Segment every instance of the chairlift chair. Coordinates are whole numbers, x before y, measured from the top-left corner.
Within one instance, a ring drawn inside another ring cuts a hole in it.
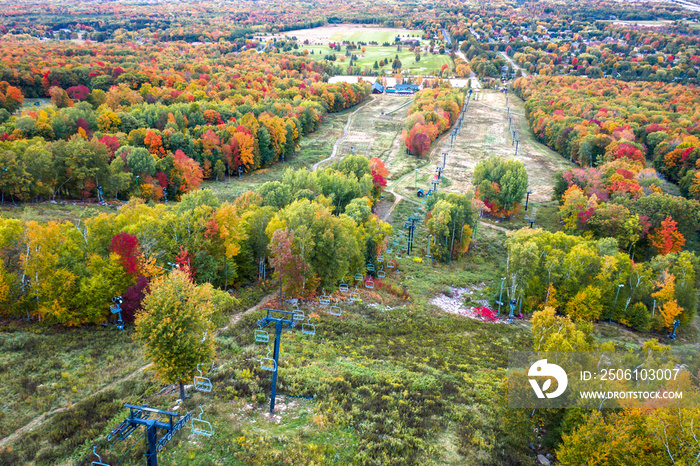
[[[272,358],[269,357],[271,350],[268,350],[267,356],[265,357],[261,357],[260,361],[261,365],[261,369],[271,371],[276,371],[277,367],[276,361]]]
[[[395,255],[395,259],[401,259],[402,257],[401,252],[397,252]]]
[[[357,302],[360,300],[360,296],[356,286],[354,291],[350,296],[350,298],[349,298],[351,302]]]
[[[384,278],[386,275],[385,270],[384,272],[383,266],[377,273],[377,277],[380,278]]]
[[[310,323],[310,318],[309,321],[302,324],[302,334],[313,336],[315,335],[315,325]]]
[[[93,446],[93,453],[97,456],[98,460],[97,461],[93,461],[91,462],[91,466],[110,466],[110,465],[101,461],[101,457],[96,451],[96,446]]]
[[[340,307],[338,305],[335,305],[331,306],[329,311],[331,316],[341,316],[342,311]]]
[[[213,435],[213,428],[210,422],[205,420],[201,419],[203,412],[203,408],[199,405],[200,413],[197,418],[192,417],[192,433],[209,437]]]
[[[363,275],[359,273],[359,269],[358,268],[354,276],[355,281],[362,281],[364,277]]]
[[[266,331],[259,329],[255,331],[255,342],[262,343],[268,343],[269,341],[269,333]]]
[[[349,291],[349,287],[347,283],[344,280],[344,276],[342,280],[342,281],[339,285],[339,291],[343,293],[347,293]]]
[[[366,269],[369,271],[374,271],[375,269],[375,268],[374,264],[370,261],[367,266]]]
[[[392,269],[394,269],[396,265],[396,264],[395,260],[392,259],[387,262],[387,268]]]
[[[371,278],[368,278],[367,282],[366,280],[365,283],[365,287],[369,289],[373,289],[374,287],[374,283]]]
[[[392,255],[393,253],[393,249],[391,248],[387,248],[386,253],[388,255]]]
[[[304,321],[306,318],[304,313],[305,312],[297,308],[296,307],[293,311],[293,321]]]
[[[377,256],[377,262],[381,263],[384,262],[384,256],[380,254],[380,255]]]
[[[330,304],[330,298],[329,296],[325,294],[325,289],[323,289],[323,294],[319,297],[319,301],[321,305],[326,306],[329,304]]]
[[[212,388],[212,384],[210,378],[203,377],[203,373],[199,368],[200,364],[198,364],[197,369],[201,375],[194,377],[194,386],[195,390],[203,392],[211,392]]]

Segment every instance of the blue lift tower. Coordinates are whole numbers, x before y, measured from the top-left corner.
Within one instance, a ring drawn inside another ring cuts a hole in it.
[[[296,318],[297,314],[296,312],[271,309],[266,308],[267,316],[257,322],[257,327],[262,328],[274,323],[276,336],[274,346],[274,351],[273,358],[266,357],[261,359],[261,368],[272,371],[272,380],[270,400],[270,415],[274,413],[277,379],[279,364],[279,353],[282,330],[296,327],[297,323],[304,320]],[[270,361],[272,359],[275,361]]]
[[[181,430],[192,417],[192,412],[182,414],[155,409],[147,406],[137,406],[129,404],[123,405],[131,410],[129,416],[122,423],[107,436],[107,441],[111,441],[115,436],[122,440],[126,439],[140,426],[146,426],[146,439],[147,443],[146,466],[157,466],[157,455],[179,430]],[[163,416],[168,416],[168,422],[161,422],[155,419],[150,419],[151,414]],[[159,439],[158,434],[159,429],[165,431]],[[100,462],[96,464],[104,464]]]

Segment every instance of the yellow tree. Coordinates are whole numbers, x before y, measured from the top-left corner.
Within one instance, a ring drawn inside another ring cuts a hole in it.
[[[233,136],[235,139],[238,146],[240,161],[243,165],[249,168],[258,168],[253,166],[255,163],[254,151],[255,147],[255,140],[252,135],[244,132],[236,131]]]
[[[663,319],[664,326],[668,328],[672,327],[674,322],[683,309],[679,306],[675,297],[675,283],[676,279],[674,275],[664,270],[660,279],[655,283],[659,290],[651,295],[660,302],[660,313]]]
[[[214,325],[210,319],[215,310],[213,302],[213,291],[210,284],[196,286],[183,271],[177,270],[155,280],[148,295],[144,298],[142,311],[137,313],[135,339],[145,345],[147,357],[152,360],[159,377],[165,383],[179,383],[181,400],[185,398],[184,382],[195,375],[198,364],[209,364],[215,353]]]
[[[585,351],[590,350],[590,331],[592,327],[588,324],[582,323],[578,326],[567,317],[556,316],[556,312],[554,308],[547,306],[541,311],[535,312],[532,317],[532,331],[535,350],[540,351]]]

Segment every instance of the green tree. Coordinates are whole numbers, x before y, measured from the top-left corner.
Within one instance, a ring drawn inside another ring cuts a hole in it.
[[[515,160],[505,160],[499,157],[490,157],[475,167],[473,183],[479,191],[480,198],[485,202],[493,204],[497,212],[507,215],[511,215],[521,203],[528,187],[528,176],[523,163]]]
[[[126,163],[134,176],[140,176],[147,175],[152,176],[155,174],[156,162],[152,155],[143,147],[123,146],[117,150],[115,155],[118,157],[125,153],[126,153]]]
[[[210,363],[215,353],[214,325],[210,319],[214,312],[212,287],[208,284],[197,286],[189,280],[187,273],[177,270],[156,280],[151,286],[151,292],[143,299],[143,310],[136,315],[135,339],[145,345],[146,355],[153,363],[160,379],[166,383],[179,383],[181,400],[186,398],[184,383],[196,374],[197,365]]]
[[[291,201],[291,191],[289,186],[278,181],[273,181],[262,184],[257,191],[262,197],[263,201],[263,205],[278,208],[282,208],[288,205]]]

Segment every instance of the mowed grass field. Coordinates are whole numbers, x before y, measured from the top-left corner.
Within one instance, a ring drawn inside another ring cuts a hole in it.
[[[360,50],[355,50],[350,53],[358,56],[357,65],[362,68],[367,67],[372,70],[375,62],[393,60],[397,54],[402,65],[402,70],[408,70],[413,74],[427,74],[431,75],[440,70],[443,64],[447,64],[450,70],[453,66],[453,62],[449,55],[433,54],[422,52],[420,61],[416,61],[414,53],[409,51],[408,47],[402,46],[402,50],[399,53],[396,46],[385,47],[381,46],[365,46],[365,53]],[[340,52],[335,51],[327,46],[317,46],[304,47],[309,51],[309,57],[318,60],[323,60],[326,56],[336,54],[336,63],[342,63],[349,64],[349,57],[345,56],[346,50],[344,46]],[[393,74],[391,64],[391,62],[381,68],[388,74]],[[345,62],[341,62],[343,56]]]
[[[345,29],[332,34],[330,38],[332,40],[341,42],[346,41],[357,42],[359,41],[368,43],[375,42],[381,44],[386,42],[393,43],[397,35],[403,37],[412,37],[421,38],[424,33],[420,30],[392,29],[386,29],[382,28],[375,30],[372,28],[359,28],[357,29]]]

